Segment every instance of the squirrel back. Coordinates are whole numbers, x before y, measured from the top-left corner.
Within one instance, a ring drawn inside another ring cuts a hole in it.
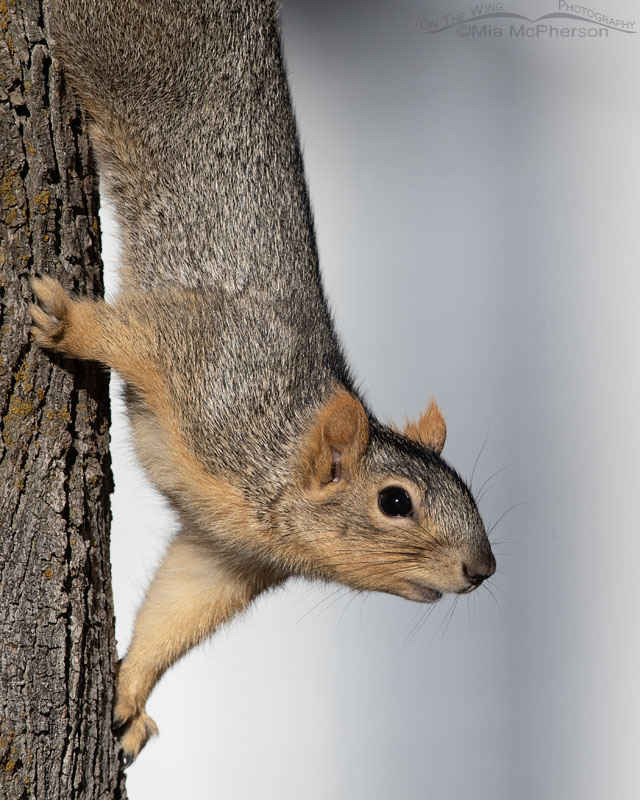
[[[114,202],[124,241],[125,278],[145,289],[175,283],[191,289],[222,287],[234,291],[267,286],[275,301],[296,302],[296,292],[313,292],[313,305],[323,299],[318,275],[318,259],[300,149],[283,65],[274,2],[202,0],[194,10],[166,0],[100,4],[87,0],[57,0],[53,28],[57,52],[91,116],[91,134],[99,154],[102,177]],[[302,297],[296,311],[307,311],[311,302]]]

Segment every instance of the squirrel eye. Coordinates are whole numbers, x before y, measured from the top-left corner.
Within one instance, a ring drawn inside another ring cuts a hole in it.
[[[392,486],[381,491],[378,498],[379,506],[382,512],[389,516],[396,516],[403,517],[411,515],[413,509],[411,499],[408,493],[400,487]]]

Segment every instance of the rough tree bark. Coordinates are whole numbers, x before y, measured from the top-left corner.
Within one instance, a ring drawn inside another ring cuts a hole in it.
[[[0,798],[7,799],[69,800],[73,798],[125,798],[122,767],[110,725],[115,663],[115,647],[109,559],[110,490],[108,377],[93,365],[52,358],[39,351],[29,337],[30,274],[51,273],[83,294],[102,293],[97,184],[90,149],[72,93],[52,62],[48,44],[48,3],[41,0],[0,0],[0,302],[1,349],[0,376]]]

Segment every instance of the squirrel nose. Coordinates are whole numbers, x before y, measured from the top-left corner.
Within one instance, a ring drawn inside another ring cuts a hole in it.
[[[462,563],[462,571],[464,576],[471,585],[475,587],[479,586],[485,579],[490,577],[494,574],[496,567],[496,563],[493,554],[489,554],[487,557],[475,559],[475,560]]]

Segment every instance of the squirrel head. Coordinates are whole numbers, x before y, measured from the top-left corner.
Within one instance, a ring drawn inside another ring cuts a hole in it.
[[[440,457],[446,435],[446,423],[433,400],[417,423],[408,423],[403,434],[370,418],[359,400],[343,388],[336,390],[313,420],[298,460],[295,506],[287,514],[288,536],[293,536],[304,555],[308,574],[336,580],[358,589],[389,592],[415,601],[434,602],[445,592],[468,593],[495,572],[495,561],[485,529],[471,492],[461,478]]]

